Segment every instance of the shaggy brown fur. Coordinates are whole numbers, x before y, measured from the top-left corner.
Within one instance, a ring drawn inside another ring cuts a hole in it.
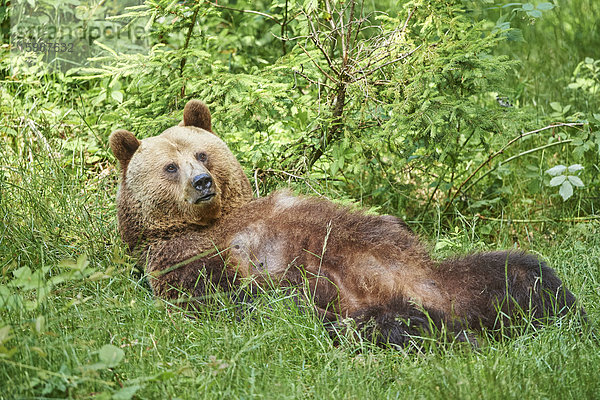
[[[208,282],[226,290],[237,284],[239,278],[252,278],[257,285],[274,281],[284,287],[303,288],[324,320],[335,322],[348,317],[353,319],[379,343],[405,344],[410,335],[444,326],[458,334],[464,329],[496,328],[501,324],[509,324],[523,312],[539,324],[551,316],[565,314],[575,303],[575,299],[549,267],[535,256],[519,252],[493,252],[472,255],[436,263],[402,221],[392,216],[374,216],[349,210],[322,199],[297,196],[283,190],[264,198],[252,200],[250,185],[238,162],[225,144],[211,132],[210,112],[202,102],[192,101],[185,106],[183,123],[156,136],[139,141],[132,133],[120,130],[111,134],[110,145],[123,170],[117,205],[120,231],[123,239],[144,265],[156,296],[174,299],[184,294],[202,298]]]

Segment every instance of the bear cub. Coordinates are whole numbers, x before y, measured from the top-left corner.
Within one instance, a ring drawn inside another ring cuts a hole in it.
[[[121,167],[121,180],[117,198],[119,232],[130,251],[144,267],[155,295],[172,300],[185,298],[202,299],[210,285],[228,291],[240,284],[240,278],[251,278],[253,285],[276,284],[308,294],[319,317],[331,327],[348,318],[355,321],[359,331],[378,344],[405,345],[412,336],[443,329],[459,339],[465,339],[468,332],[509,326],[524,315],[536,325],[543,324],[553,317],[563,315],[575,307],[576,299],[547,264],[532,254],[516,251],[495,251],[454,258],[440,262],[434,261],[424,247],[402,220],[389,215],[376,216],[350,210],[323,199],[294,195],[287,191],[278,191],[266,197],[253,199],[250,184],[239,163],[228,147],[212,130],[210,112],[203,102],[192,100],[185,106],[183,122],[157,136],[140,140],[127,130],[116,130],[110,137],[110,146]]]

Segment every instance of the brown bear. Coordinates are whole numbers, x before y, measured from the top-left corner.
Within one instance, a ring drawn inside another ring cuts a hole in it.
[[[173,300],[201,300],[210,284],[228,291],[238,285],[241,278],[250,278],[254,285],[277,284],[306,294],[323,320],[333,324],[350,318],[378,344],[404,345],[414,335],[441,328],[465,339],[464,331],[491,329],[510,324],[523,315],[538,325],[575,307],[576,299],[564,286],[554,271],[534,255],[513,251],[488,252],[436,262],[402,220],[388,215],[376,216],[350,210],[323,199],[292,195],[289,191],[279,191],[263,198],[253,199],[250,184],[239,163],[226,144],[212,132],[210,112],[202,102],[190,101],[185,107],[182,123],[157,136],[139,140],[130,131],[118,130],[110,136],[110,145],[121,166],[121,181],[117,201],[120,234],[130,250],[144,266],[155,295]]]

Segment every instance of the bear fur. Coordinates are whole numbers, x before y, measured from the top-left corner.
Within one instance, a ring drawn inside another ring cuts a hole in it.
[[[276,284],[308,293],[321,319],[334,325],[350,317],[374,341],[381,344],[404,345],[412,336],[443,328],[460,338],[464,331],[500,328],[524,316],[536,324],[545,323],[549,317],[562,315],[574,307],[576,299],[546,263],[533,255],[517,251],[501,251],[482,253],[436,262],[402,220],[388,215],[377,216],[350,210],[323,199],[294,195],[287,191],[278,191],[266,197],[253,199],[250,184],[239,163],[226,144],[212,132],[210,112],[201,101],[189,101],[184,110],[183,122],[157,136],[139,140],[130,131],[118,130],[110,136],[110,146],[121,167],[121,182],[117,197],[118,220],[121,237],[145,269],[154,293],[158,296],[175,301],[183,298],[202,299],[210,285],[228,291],[239,285],[241,278],[250,278],[254,285]]]

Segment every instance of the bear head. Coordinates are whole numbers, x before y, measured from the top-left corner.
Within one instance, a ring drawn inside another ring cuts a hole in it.
[[[120,232],[126,243],[133,248],[153,232],[160,235],[171,229],[178,229],[184,226],[211,226],[223,216],[250,201],[252,197],[251,186],[239,163],[226,144],[212,132],[210,112],[203,102],[192,100],[185,106],[183,120],[179,125],[168,129],[159,135],[140,140],[130,131],[118,130],[112,133],[109,140],[111,149],[121,165],[121,181],[117,203]]]

